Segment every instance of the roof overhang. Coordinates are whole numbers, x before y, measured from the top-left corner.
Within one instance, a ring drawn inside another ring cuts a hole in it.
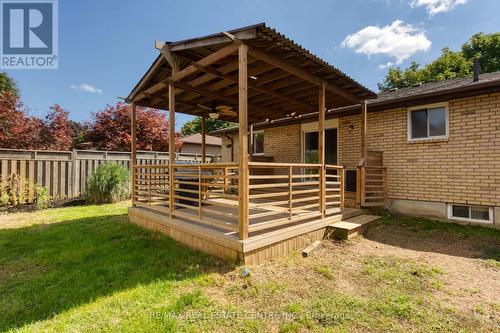
[[[194,115],[206,113],[220,105],[230,105],[235,112],[231,115],[222,115],[221,120],[237,121],[238,93],[238,57],[236,43],[243,43],[249,46],[248,75],[249,79],[248,116],[249,123],[256,123],[309,114],[318,110],[318,84],[326,83],[326,107],[331,108],[345,107],[376,96],[374,93],[340,71],[314,55],[286,37],[263,24],[258,24],[222,33],[164,44],[159,55],[146,73],[128,96],[127,100],[141,106],[163,109],[168,109],[168,83],[174,84],[176,88],[176,112]],[[173,76],[169,61],[174,56],[181,70]]]
[[[454,99],[463,98],[493,93],[500,92],[500,77],[498,79],[474,82],[467,85],[423,93],[416,94],[407,96],[382,100],[372,99],[367,101],[368,112],[378,112],[398,108],[403,108],[452,100]],[[296,118],[288,118],[279,119],[269,123],[259,123],[254,126],[255,129],[261,129],[271,127],[290,125],[300,123],[317,121],[318,114],[316,112]],[[361,114],[361,104],[344,107],[329,109],[326,113],[326,119]],[[232,127],[213,131],[209,134],[218,136],[239,131],[237,127]]]

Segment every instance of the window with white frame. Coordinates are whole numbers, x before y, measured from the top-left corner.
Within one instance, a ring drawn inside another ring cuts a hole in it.
[[[456,204],[448,204],[448,218],[458,220],[487,223],[493,223],[493,210],[491,207],[479,206],[468,205]]]
[[[252,154],[255,155],[260,155],[264,154],[264,131],[262,130],[260,131],[254,131],[253,134],[252,143],[253,149]]]
[[[448,137],[448,109],[447,104],[436,104],[432,105],[419,107],[413,107],[408,109],[408,140],[410,141],[446,138]]]

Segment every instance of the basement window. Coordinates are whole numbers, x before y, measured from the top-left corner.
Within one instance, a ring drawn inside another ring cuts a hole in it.
[[[448,207],[448,218],[458,220],[473,222],[489,223],[493,223],[493,210],[491,207],[467,205],[449,204]]]
[[[434,139],[446,139],[448,136],[448,111],[447,104],[435,104],[431,105],[408,108],[408,141],[416,141]]]

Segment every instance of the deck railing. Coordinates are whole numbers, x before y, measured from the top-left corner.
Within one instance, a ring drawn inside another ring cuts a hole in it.
[[[230,231],[238,231],[238,174],[238,165],[233,163],[223,164],[217,164],[200,164],[196,165],[182,164],[176,164],[173,166],[175,191],[174,200],[173,215],[188,220],[201,223],[206,224]]]
[[[320,164],[267,163],[258,162],[249,162],[249,232],[257,231],[296,222],[307,219],[322,216],[320,181],[323,172]]]
[[[345,175],[345,171],[343,167],[334,165],[325,165],[325,214],[326,216],[339,213],[344,207],[344,193]]]
[[[357,168],[360,181],[360,196],[361,206],[367,207],[374,206],[387,206],[388,200],[387,171],[387,167],[379,166],[362,166]]]
[[[168,165],[136,165],[132,167],[134,185],[132,195],[132,203],[136,206],[150,207],[167,212],[169,203],[169,169]]]
[[[238,165],[233,163],[209,163],[202,164],[147,165],[138,165],[133,167],[135,180],[133,201],[135,205],[155,208],[179,218],[219,228],[229,232],[238,232],[239,218]],[[330,165],[295,163],[273,163],[249,162],[248,207],[249,224],[248,231],[255,232],[315,218],[323,218],[339,213],[343,206],[344,169],[340,166]],[[173,174],[173,185],[169,187],[169,172]],[[173,201],[172,211],[169,211],[169,194]]]

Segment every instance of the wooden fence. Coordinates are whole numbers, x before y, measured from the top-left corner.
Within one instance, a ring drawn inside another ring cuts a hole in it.
[[[53,198],[58,199],[78,198],[84,195],[87,179],[99,165],[109,161],[112,161],[131,169],[131,157],[129,152],[84,150],[62,151],[42,151],[28,150],[0,149],[0,189],[8,177],[13,174],[17,174],[21,180],[27,181],[30,187],[34,184],[39,184],[45,186]],[[169,157],[167,152],[138,151],[137,157],[139,165],[154,164],[168,164]],[[194,154],[178,153],[175,159],[183,161],[201,162],[201,154]],[[207,160],[211,162],[216,161],[221,157],[207,154]]]

